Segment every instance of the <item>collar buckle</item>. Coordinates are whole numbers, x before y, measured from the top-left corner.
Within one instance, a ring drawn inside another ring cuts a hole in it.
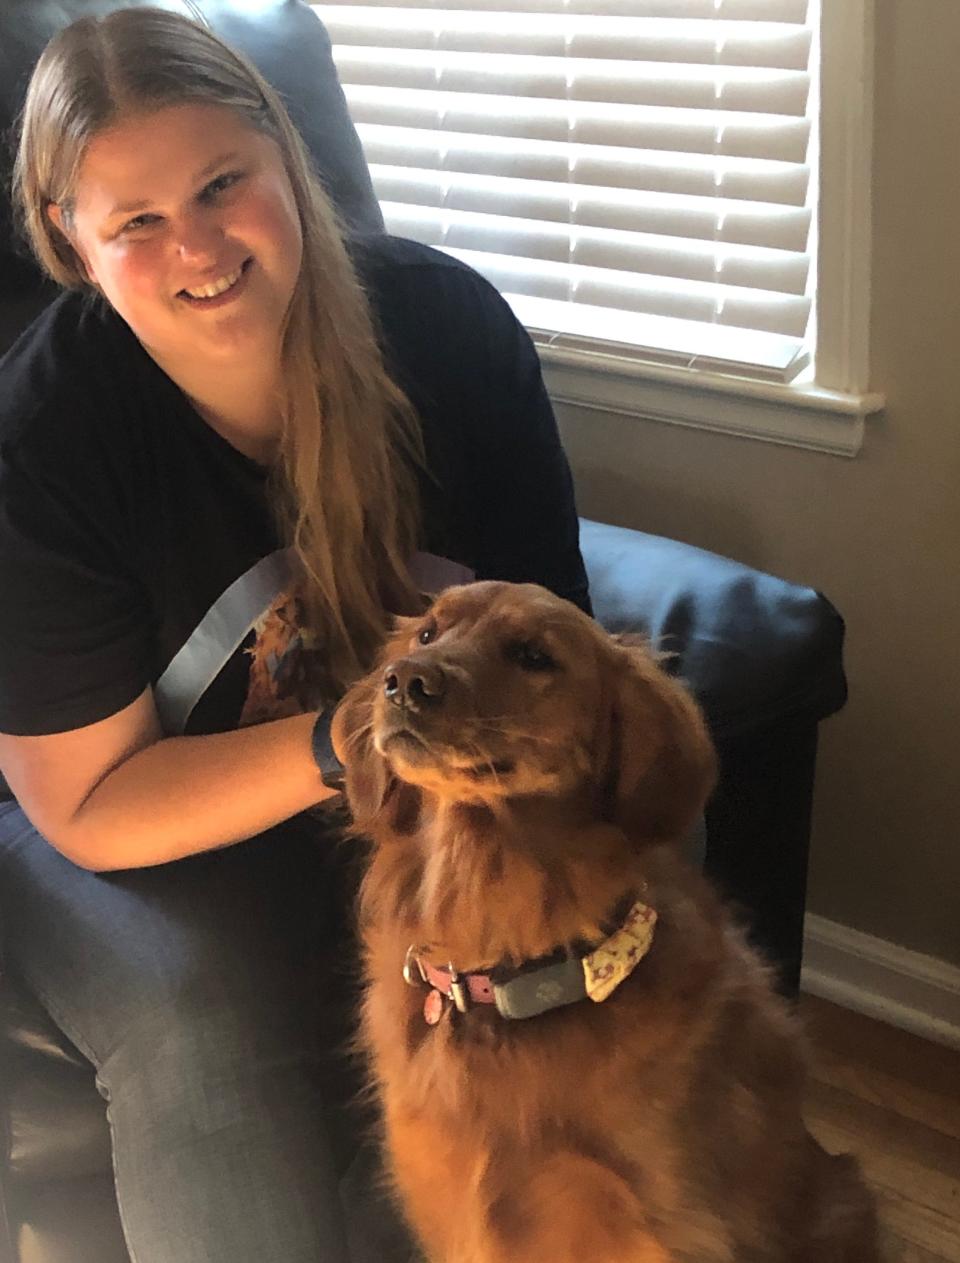
[[[466,1013],[471,1006],[471,1000],[468,983],[464,976],[458,973],[451,962],[446,966],[449,973],[449,995],[459,1013]]]

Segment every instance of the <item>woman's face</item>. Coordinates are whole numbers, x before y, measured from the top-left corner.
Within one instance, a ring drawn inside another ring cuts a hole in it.
[[[128,117],[95,136],[86,149],[78,172],[73,223],[65,226],[56,206],[50,217],[67,232],[91,279],[156,360],[167,368],[207,361],[213,367],[227,363],[251,365],[258,356],[277,357],[280,329],[299,274],[302,254],[302,230],[293,194],[277,145],[226,107],[186,103]]]

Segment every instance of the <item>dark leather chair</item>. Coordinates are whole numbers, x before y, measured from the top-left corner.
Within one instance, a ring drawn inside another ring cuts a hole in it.
[[[841,618],[823,596],[689,546],[601,523],[582,521],[582,541],[597,618],[610,630],[643,630],[674,648],[683,647],[677,666],[701,698],[719,751],[722,777],[707,811],[706,867],[748,919],[756,942],[776,966],[784,991],[795,992],[799,977],[811,804],[818,723],[845,702]],[[117,1216],[103,1103],[95,1089],[92,1068],[13,978],[0,977],[0,1257],[15,1263],[128,1263]],[[300,0],[198,4],[217,31],[249,55],[283,95],[347,224],[365,231],[382,231],[383,224],[355,132],[349,120],[322,25]],[[11,134],[29,72],[50,33],[78,15],[117,8],[116,0],[0,0],[0,127]],[[0,194],[0,354],[51,296],[22,247],[14,245],[8,201]]]

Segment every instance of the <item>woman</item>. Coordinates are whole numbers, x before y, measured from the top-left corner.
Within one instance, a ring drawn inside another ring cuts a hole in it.
[[[161,10],[133,9],[75,23],[50,43],[30,80],[15,178],[22,212],[35,255],[66,291],[16,343],[0,370],[0,765],[15,800],[0,804],[0,897],[7,963],[93,1063],[109,1110],[120,1213],[134,1263],[287,1263],[406,1258],[405,1244],[360,1243],[388,1214],[368,1189],[372,1209],[340,1194],[355,1187],[357,1119],[340,1111],[351,1082],[337,1055],[349,996],[351,853],[336,845],[335,784],[324,737],[331,704],[372,659],[392,613],[417,607],[419,588],[463,574],[539,581],[587,605],[570,479],[532,346],[498,295],[470,270],[421,246],[382,238],[346,243],[278,98],[251,67],[204,28]]]

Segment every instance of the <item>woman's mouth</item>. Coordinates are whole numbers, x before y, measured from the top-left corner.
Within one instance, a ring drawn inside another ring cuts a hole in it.
[[[221,305],[226,302],[231,301],[243,286],[253,260],[249,257],[239,268],[218,278],[212,282],[205,285],[179,291],[178,297],[191,305],[207,308]]]

